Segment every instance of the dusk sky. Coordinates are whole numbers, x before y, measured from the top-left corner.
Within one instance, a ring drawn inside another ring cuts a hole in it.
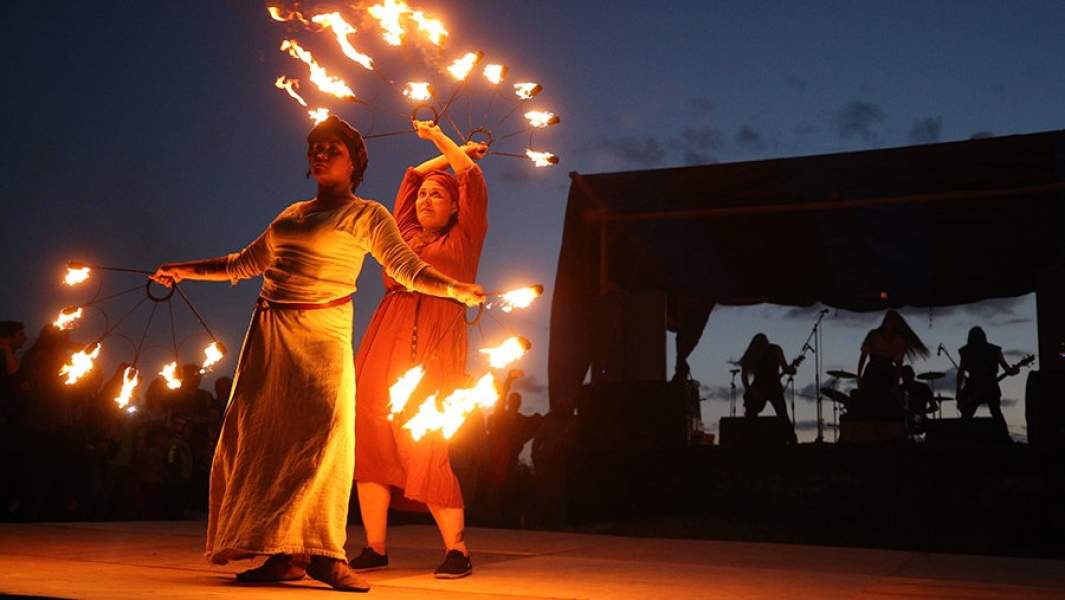
[[[444,59],[477,49],[510,67],[510,81],[537,80],[546,90],[528,106],[561,114],[562,123],[536,136],[535,146],[561,156],[561,164],[544,170],[513,158],[489,157],[482,164],[489,180],[491,225],[478,280],[488,289],[542,281],[550,297],[558,253],[570,171],[589,173],[750,160],[931,143],[1065,128],[1064,3],[1059,0],[888,2],[841,1],[797,2],[747,0],[743,2],[411,2],[444,20],[451,35]],[[305,67],[277,49],[285,36],[297,39],[376,107],[374,112],[324,96],[306,82],[300,91],[311,105],[328,107],[365,131],[397,130],[410,106],[341,54],[331,34],[305,32],[271,20],[259,2],[3,3],[5,98],[1,187],[6,210],[0,277],[8,289],[0,299],[0,318],[25,321],[31,337],[61,309],[92,292],[62,289],[58,282],[68,259],[148,269],[162,262],[216,256],[242,248],[287,204],[314,196],[314,183],[305,179],[305,136],[311,124],[304,110],[272,84],[280,74],[307,80]],[[709,431],[727,411],[728,360],[737,358],[754,332],[764,331],[792,357],[806,337],[815,311],[759,306],[716,310],[692,359],[693,375],[707,387],[702,416]],[[944,343],[955,356],[970,325],[982,325],[1013,361],[1035,350],[1034,296],[948,309],[906,309],[904,314],[929,347]],[[192,282],[183,287],[232,352],[217,374],[229,374],[260,283],[248,280],[238,285]],[[534,341],[534,351],[526,360],[526,412],[545,411],[549,305],[547,297],[529,311],[484,322],[485,342],[496,342],[514,328]],[[360,195],[390,205],[404,168],[430,156],[431,147],[410,135],[369,140],[370,166]],[[380,71],[401,82],[422,77],[448,85],[417,50],[393,50],[380,42],[377,28],[363,27],[350,3],[303,3],[307,15],[339,7],[360,27],[350,41],[380,61]],[[861,338],[883,316],[831,312],[825,320],[825,368],[856,369]],[[496,100],[486,121],[489,87],[479,80],[456,103],[452,113],[463,126],[493,124],[511,105]],[[382,293],[378,267],[367,262],[356,295],[356,338],[362,333]],[[1011,433],[1023,439],[1023,374],[1003,384]],[[179,306],[181,352],[193,361],[203,342],[202,332]],[[105,366],[130,357],[131,345],[118,340],[105,346]],[[170,335],[158,322],[148,340],[162,364]],[[800,439],[812,438],[813,405],[799,400]],[[135,275],[104,274],[104,293],[137,284]],[[87,341],[103,327],[94,316],[76,336]],[[947,359],[933,356],[916,370],[947,370]],[[521,136],[500,142],[500,151],[524,152]],[[130,297],[104,307],[113,319],[133,302]],[[500,135],[516,129],[521,115],[494,131]],[[812,384],[811,369],[799,374],[798,387]],[[146,312],[124,331],[137,336]]]

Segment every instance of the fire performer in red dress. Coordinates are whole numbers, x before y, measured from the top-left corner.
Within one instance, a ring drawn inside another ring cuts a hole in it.
[[[467,339],[463,304],[410,291],[390,277],[385,278],[387,292],[375,313],[360,346],[356,361],[356,375],[360,391],[356,417],[356,483],[368,547],[350,565],[360,571],[387,567],[387,516],[393,489],[402,491],[404,497],[427,505],[439,528],[446,548],[445,560],[435,572],[438,578],[458,578],[473,571],[464,540],[464,502],[460,484],[449,462],[448,443],[438,431],[416,442],[402,425],[411,414],[403,413],[389,420],[389,387],[412,366],[424,365],[426,375],[418,389],[427,393],[460,388],[466,375]],[[474,280],[487,228],[487,192],[482,172],[471,158],[481,158],[487,147],[473,143],[460,147],[432,123],[414,122],[419,137],[434,143],[442,155],[407,170],[399,189],[393,211],[403,237],[420,258],[447,275],[462,280]],[[450,165],[455,175],[441,169]]]
[[[232,281],[263,275],[264,283],[242,350],[212,467],[206,555],[214,564],[266,554],[270,557],[263,565],[237,575],[241,582],[266,582],[301,579],[305,574],[345,591],[366,591],[370,586],[347,565],[344,547],[353,469],[355,381],[352,357],[352,296],[364,256],[370,252],[399,286],[475,306],[485,298],[479,286],[459,282],[427,265],[404,243],[394,220],[382,205],[353,195],[366,170],[367,154],[361,135],[341,119],[329,116],[309,133],[307,159],[318,186],[317,197],[286,207],[255,241],[238,253],[211,259],[161,265],[152,278],[165,285],[184,279]]]

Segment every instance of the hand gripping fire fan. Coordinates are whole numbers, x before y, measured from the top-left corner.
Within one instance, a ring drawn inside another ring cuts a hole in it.
[[[266,8],[272,19],[286,24],[290,34],[306,32],[325,34],[346,58],[373,75],[359,87],[378,91],[365,96],[358,94],[332,69],[327,70],[316,57],[336,50],[308,50],[292,34],[282,41],[280,50],[306,66],[308,78],[319,93],[369,110],[370,122],[366,140],[414,133],[411,120],[446,121],[462,141],[486,144],[491,155],[531,161],[536,168],[557,165],[560,159],[552,153],[536,149],[535,138],[538,132],[560,123],[560,117],[553,112],[533,108],[531,104],[544,90],[539,83],[524,81],[505,85],[510,69],[501,63],[487,63],[485,53],[479,50],[466,52],[456,58],[444,48],[452,38],[439,18],[432,17],[401,0],[381,0],[376,4],[353,7],[344,14],[338,11],[322,12],[307,17],[297,10],[286,8],[276,3]],[[275,87],[287,93],[316,124],[328,117],[332,109],[322,106],[312,109],[299,92],[301,81],[281,74],[275,82]],[[390,52],[384,57],[394,60],[388,66],[410,73],[434,73],[433,77],[420,76],[404,82],[385,75],[381,63],[362,51],[368,46],[383,43]],[[378,110],[405,120],[404,127],[380,133],[374,131]],[[496,144],[512,140],[525,140],[524,134],[529,134],[523,152],[496,148]],[[413,105],[409,112],[387,108],[382,99],[384,95]],[[493,134],[520,112],[526,122],[499,136]],[[460,98],[465,107],[466,125],[461,127],[454,114]],[[437,95],[443,89],[448,89],[446,96]]]
[[[151,301],[151,309],[129,365],[123,370],[121,390],[114,400],[118,407],[129,413],[136,412],[136,407],[130,404],[135,389],[140,382],[140,373],[138,369],[142,356],[142,351],[157,310],[164,303],[168,309],[172,350],[172,361],[164,365],[158,373],[163,377],[169,389],[177,389],[182,385],[178,375],[179,365],[179,355],[172,299],[176,293],[203,327],[211,341],[204,349],[199,373],[206,373],[225,356],[226,350],[224,345],[212,332],[200,314],[176,282],[161,294],[155,291],[154,282],[149,280],[124,290],[101,297],[102,281],[91,299],[84,303],[68,306],[61,311],[52,325],[61,330],[69,330],[79,325],[86,310],[92,308],[99,311],[105,322],[104,332],[73,354],[69,362],[63,366],[58,375],[65,377],[64,383],[71,386],[94,368],[95,361],[101,354],[104,341],[116,334],[116,330],[144,304]],[[153,273],[145,270],[85,264],[78,262],[68,262],[64,284],[69,287],[77,286],[89,280],[94,271],[122,272],[148,276]],[[141,290],[145,295],[116,321],[112,324],[100,305]]]

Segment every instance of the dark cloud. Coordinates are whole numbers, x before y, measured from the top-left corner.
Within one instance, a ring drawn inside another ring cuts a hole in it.
[[[687,104],[687,110],[692,117],[699,119],[709,116],[715,108],[713,102],[707,97],[700,96],[698,97],[693,97],[688,99]]]
[[[813,419],[808,420],[800,420],[795,423],[795,429],[798,431],[816,431],[817,427],[817,421]],[[823,423],[824,430],[831,431],[837,427],[827,419]]]
[[[690,127],[685,129],[672,141],[672,145],[676,147],[680,153],[684,164],[689,165],[709,164],[717,162],[714,154],[721,146],[721,132],[715,128],[707,127],[694,128]]]
[[[838,132],[841,139],[859,138],[868,143],[875,143],[878,138],[878,129],[885,119],[885,112],[878,106],[869,102],[859,101],[853,101],[841,109],[836,116]]]
[[[1003,354],[1006,359],[1010,361],[1016,361],[1029,355],[1031,352],[1021,349],[1008,349],[1003,351]]]
[[[969,139],[972,140],[981,139],[985,139],[989,138],[994,137],[994,133],[988,130],[982,130],[984,131],[979,131],[972,134]]]
[[[940,142],[943,122],[942,116],[938,116],[915,120],[909,132],[909,140],[911,144],[924,144]]]
[[[665,149],[660,141],[652,136],[621,136],[617,137],[600,137],[593,142],[594,148],[614,159],[633,166],[646,168],[656,166],[662,163],[666,155]]]
[[[744,124],[739,129],[735,137],[735,142],[740,148],[748,150],[764,150],[767,146],[766,141],[762,133],[752,127],[748,124]]]
[[[1025,297],[1000,298],[990,299],[966,305],[951,307],[936,307],[935,316],[956,316],[973,318],[981,322],[972,324],[1009,325],[1025,324],[1032,321],[1032,316],[1018,313],[1018,309],[1026,302]]]
[[[725,385],[706,385],[704,384],[700,386],[700,399],[706,401],[722,401],[726,402],[730,401],[730,387]],[[741,394],[739,386],[736,391],[736,399],[740,402]]]

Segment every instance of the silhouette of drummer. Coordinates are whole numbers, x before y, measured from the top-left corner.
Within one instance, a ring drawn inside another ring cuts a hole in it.
[[[862,403],[871,414],[882,417],[901,417],[901,405],[899,401],[898,386],[904,361],[927,357],[929,352],[925,345],[896,310],[888,310],[880,326],[870,331],[863,342],[858,365],[859,389]]]
[[[741,379],[744,389],[744,399],[745,417],[754,418],[758,416],[769,402],[772,406],[777,417],[784,421],[791,430],[792,425],[787,412],[781,374],[795,374],[795,368],[787,363],[781,346],[770,343],[765,333],[758,333],[753,337],[739,363],[741,370]]]
[[[911,365],[904,365],[901,370],[902,383],[899,388],[903,395],[907,421],[910,432],[919,433],[923,431],[927,415],[937,410],[938,406],[931,389],[928,385],[918,380],[914,370]]]
[[[1000,366],[1008,375],[1016,375],[1020,369],[1006,363],[1001,347],[988,342],[986,334],[982,328],[977,326],[970,329],[967,342],[959,351],[960,360],[956,382],[956,394],[959,412],[964,420],[972,419],[978,407],[982,404],[986,404],[1001,433],[1008,436],[1005,419],[1001,409],[1001,390],[998,383]]]

